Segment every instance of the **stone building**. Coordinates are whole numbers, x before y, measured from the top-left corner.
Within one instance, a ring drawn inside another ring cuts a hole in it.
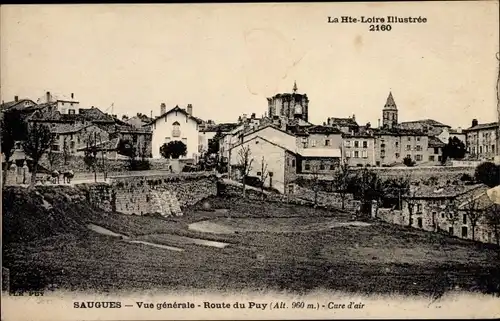
[[[451,126],[444,124],[432,119],[422,119],[424,120],[419,120],[402,122],[398,124],[399,128],[417,130],[424,132],[431,136],[439,136],[445,131],[449,133],[451,130]],[[448,141],[446,137],[446,142]]]
[[[308,120],[309,112],[308,114],[309,100],[306,94],[300,94],[296,91],[299,91],[295,82],[292,93],[283,93],[277,94],[271,98],[267,98],[268,102],[268,115],[271,119],[275,116],[281,116],[287,119],[292,119],[299,118],[307,122]]]
[[[453,185],[451,184],[443,187],[431,186],[422,185],[414,188],[412,192],[403,197],[403,202],[402,211],[393,215],[400,215],[400,218],[395,218],[399,225],[410,225],[415,228],[436,232],[440,231],[456,237],[467,239],[472,239],[472,226],[470,214],[478,215],[477,224],[475,228],[475,239],[487,243],[495,243],[494,233],[486,223],[482,217],[485,212],[492,204],[487,198],[487,193],[488,187],[482,184],[472,185]]]
[[[375,166],[375,138],[372,129],[364,126],[359,130],[350,134],[343,134],[343,158],[349,166]]]
[[[428,136],[424,133],[418,130],[400,129],[396,127],[390,128],[374,129],[375,145],[375,166],[390,166],[400,164],[402,164],[405,157],[410,157],[417,165],[428,161]]]
[[[358,132],[360,127],[356,121],[355,115],[352,115],[352,117],[344,118],[329,117],[326,122],[328,126],[331,126],[338,129],[339,130],[343,133],[348,134],[354,134]]]
[[[428,160],[429,162],[437,164],[441,162],[443,154],[443,148],[444,148],[446,144],[442,142],[439,138],[433,136],[429,136],[428,141]]]
[[[472,122],[472,126],[464,130],[466,134],[466,141],[467,151],[471,159],[482,160],[493,160],[498,151],[497,143],[499,135],[499,129],[498,122],[479,124],[475,118]]]

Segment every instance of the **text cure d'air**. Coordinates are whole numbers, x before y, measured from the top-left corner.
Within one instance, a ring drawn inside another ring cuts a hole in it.
[[[402,17],[397,16],[377,17],[374,16],[372,17],[361,16],[360,18],[356,17],[348,16],[343,16],[337,17],[327,16],[327,23],[390,23],[388,24],[395,23],[427,23],[427,18],[419,16],[417,17]]]

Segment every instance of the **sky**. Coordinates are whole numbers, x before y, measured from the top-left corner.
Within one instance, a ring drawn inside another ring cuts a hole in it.
[[[473,117],[482,122],[496,121],[496,88],[499,64],[495,54],[499,51],[499,1],[471,2],[438,2],[275,4],[190,4],[124,5],[114,4],[74,5],[27,5],[5,6],[0,7],[1,47],[0,68],[1,100],[10,102],[16,96],[35,100],[48,91],[69,96],[72,92],[83,107],[95,106],[105,110],[113,104],[113,113],[132,115],[139,113],[158,115],[162,101],[170,108],[192,104],[194,116],[219,122],[235,122],[239,115],[255,113],[259,116],[267,111],[267,98],[277,93],[290,92],[296,80],[299,92],[308,94],[310,122],[321,124],[329,117],[347,117],[355,114],[359,123],[376,125],[389,92],[393,93],[401,121],[431,118],[456,127],[468,128]],[[328,16],[385,17],[389,15],[423,17],[427,19],[426,24],[391,24],[391,31],[369,31],[369,24],[327,24]]]

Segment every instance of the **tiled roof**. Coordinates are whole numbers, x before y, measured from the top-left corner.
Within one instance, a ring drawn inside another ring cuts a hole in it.
[[[446,127],[451,128],[451,126],[447,125],[432,119],[422,119],[424,120],[419,120],[402,122],[401,121],[400,126],[403,126],[413,124],[422,124],[435,127]]]
[[[486,189],[485,185],[481,184],[469,185],[465,185],[461,184],[453,185],[452,184],[440,187],[432,186],[422,185],[415,187],[414,191],[404,197],[409,198],[407,197],[415,198],[451,198],[459,196],[477,189]]]
[[[340,118],[330,117],[328,123],[331,125],[333,125],[341,127],[357,127],[359,126],[356,121],[352,118]]]
[[[63,124],[57,124],[55,127],[51,128],[51,132],[59,134],[66,134],[79,132],[81,130],[90,126],[92,126],[88,124],[86,125],[76,125],[61,123]]]
[[[112,116],[106,113],[102,112],[99,108],[93,107],[91,108],[83,108],[79,109],[79,114],[89,120],[99,122],[115,122],[115,118]]]
[[[220,131],[224,133],[225,132],[229,132],[238,126],[240,125],[237,123],[223,123],[221,124],[216,124],[209,127],[205,129],[201,130],[201,132],[216,132]]]
[[[490,122],[492,123],[477,124],[479,125],[475,126],[465,129],[465,131],[472,131],[484,129],[489,129],[494,128],[499,126],[498,122]]]
[[[36,103],[29,99],[21,99],[17,101],[12,101],[4,103],[0,105],[0,109],[3,111],[10,109],[14,107],[22,107],[23,110],[25,108],[23,103],[28,102],[26,101],[33,103],[36,107]]]
[[[192,119],[199,124],[203,124],[203,120],[199,118],[193,116],[188,113],[184,108],[180,108],[179,106],[175,106],[175,107],[169,110],[163,114],[157,117],[148,124],[152,124],[154,123],[158,120],[161,119],[168,114],[172,112],[179,112],[183,113],[188,116]]]
[[[383,128],[374,128],[374,134],[377,135],[404,136],[426,136],[428,135],[424,132],[420,130],[416,129],[410,129],[394,127],[392,128],[385,128],[381,127]]]
[[[428,141],[428,147],[435,148],[444,147],[446,144],[441,141],[441,140],[436,137],[432,136],[429,136]]]
[[[312,126],[307,128],[306,131],[311,134],[313,133],[328,134],[340,134],[341,132],[339,129],[331,126],[314,125]]]

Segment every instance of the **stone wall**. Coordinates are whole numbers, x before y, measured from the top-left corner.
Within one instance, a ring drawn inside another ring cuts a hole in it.
[[[159,214],[165,216],[181,216],[184,208],[194,204],[203,199],[212,195],[216,195],[217,191],[215,174],[209,173],[182,173],[180,174],[169,174],[149,176],[119,177],[111,178],[109,183],[92,183],[76,184],[79,188],[85,191],[87,198],[91,204],[106,211],[114,211],[126,214],[134,214],[138,215],[151,214]]]
[[[335,208],[342,208],[342,199],[341,194],[337,193],[331,192],[318,191],[317,196],[317,204]],[[314,203],[315,195],[314,191],[310,189],[305,188],[298,185],[294,185],[293,197],[305,200]],[[352,194],[346,194],[344,201],[344,210],[354,211],[359,208],[359,201],[355,200],[354,199]]]

